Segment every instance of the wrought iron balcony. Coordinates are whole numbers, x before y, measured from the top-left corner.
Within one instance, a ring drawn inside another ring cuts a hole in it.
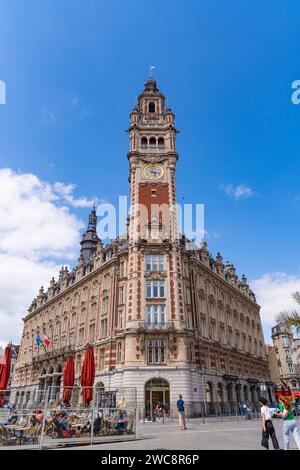
[[[143,331],[172,331],[176,328],[174,328],[174,324],[172,321],[168,321],[166,322],[160,322],[154,323],[156,322],[151,323],[147,322],[140,322],[139,325],[139,329]]]
[[[32,360],[33,363],[37,363],[45,360],[48,359],[59,356],[62,356],[66,354],[74,352],[74,345],[70,344],[65,346],[58,349],[54,349],[50,351],[45,352],[45,353],[34,356]]]

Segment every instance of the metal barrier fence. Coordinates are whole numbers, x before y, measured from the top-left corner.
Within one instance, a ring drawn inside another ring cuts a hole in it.
[[[118,389],[107,392],[100,391],[95,387],[73,387],[70,391],[70,401],[64,404],[61,399],[53,403],[51,399],[54,395],[50,387],[44,399],[43,407],[33,407],[29,409],[21,410],[15,407],[2,408],[3,413],[0,418],[0,449],[12,448],[31,448],[36,449],[79,445],[91,445],[97,443],[130,440],[136,439],[136,393],[135,389]],[[87,407],[82,401],[83,392],[88,390],[94,394],[90,403]]]
[[[244,408],[240,403],[229,403],[195,402],[194,403],[185,405],[185,410],[186,420],[191,422],[196,418],[200,418],[203,423],[208,422],[219,422],[236,420],[237,421],[261,419],[261,414],[259,404],[251,404]],[[159,422],[163,424],[176,421],[178,420],[178,413],[176,408],[173,404],[167,411],[163,409],[160,413],[156,413],[154,409],[150,417],[147,409],[138,409],[138,421],[144,424],[151,422]],[[293,412],[296,419],[300,416],[300,409],[297,405],[293,407]],[[274,410],[274,418],[277,418],[275,407],[273,404]]]

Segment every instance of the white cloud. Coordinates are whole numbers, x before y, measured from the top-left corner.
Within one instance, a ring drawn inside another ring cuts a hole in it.
[[[69,204],[75,207],[85,208],[87,207],[91,207],[95,202],[96,204],[97,199],[88,199],[84,197],[83,197],[76,199],[73,194],[76,187],[74,184],[66,184],[58,182],[54,184],[53,189]]]
[[[217,239],[221,238],[221,236],[219,232],[212,230],[204,230],[205,239]]]
[[[25,315],[28,307],[41,285],[48,286],[51,277],[59,271],[59,263],[63,260],[77,258],[79,249],[80,231],[84,226],[83,222],[71,211],[71,206],[82,207],[90,206],[92,202],[85,198],[76,199],[74,195],[75,186],[71,184],[56,183],[52,184],[42,181],[34,175],[29,173],[16,173],[9,169],[0,169],[0,345],[6,343],[11,339],[17,340],[22,328],[21,317]]]
[[[27,313],[27,309],[41,285],[48,286],[51,277],[57,275],[60,266],[52,262],[49,263],[32,261],[21,257],[7,254],[0,254],[0,345],[5,346],[11,338],[14,342],[18,342],[22,332],[22,328],[23,324],[22,319]]]
[[[276,322],[275,319],[276,315],[281,311],[286,310],[293,310],[297,309],[297,305],[290,294],[296,291],[300,291],[300,277],[295,275],[291,275],[281,272],[276,272],[263,275],[262,277],[251,281],[250,285],[256,295],[257,302],[261,305],[261,318],[266,327],[274,326]]]
[[[253,197],[254,193],[253,191],[248,185],[242,184],[235,186],[231,184],[225,184],[227,185],[222,184],[219,189],[223,189],[227,195],[235,198],[236,199]]]

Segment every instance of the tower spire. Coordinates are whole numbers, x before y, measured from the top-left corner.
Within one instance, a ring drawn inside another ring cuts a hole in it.
[[[81,246],[80,255],[87,263],[96,250],[99,240],[96,229],[97,223],[97,217],[96,213],[95,202],[91,211],[88,218],[88,226],[86,231],[83,235],[81,242],[80,241]]]

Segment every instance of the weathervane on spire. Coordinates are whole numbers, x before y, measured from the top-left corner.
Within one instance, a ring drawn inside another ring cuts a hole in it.
[[[155,66],[154,65],[150,65],[149,68],[149,78],[150,80],[153,79],[153,71],[155,68]]]

